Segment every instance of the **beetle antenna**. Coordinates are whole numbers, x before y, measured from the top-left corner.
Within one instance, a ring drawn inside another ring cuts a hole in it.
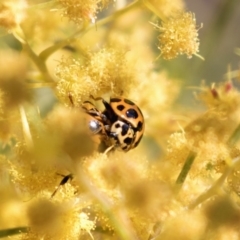
[[[74,103],[72,94],[69,92],[68,95],[68,99],[69,97],[70,102],[74,108]]]

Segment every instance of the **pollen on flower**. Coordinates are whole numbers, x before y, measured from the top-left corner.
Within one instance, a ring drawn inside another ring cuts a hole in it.
[[[62,11],[62,15],[68,17],[69,19],[77,24],[84,22],[90,21],[95,22],[96,16],[98,12],[102,10],[102,8],[106,7],[111,1],[112,0],[79,0],[58,0],[59,2],[63,7]]]
[[[1,51],[0,56],[0,88],[2,95],[2,99],[4,102],[4,108],[6,109],[18,106],[20,104],[25,101],[30,101],[30,95],[29,91],[25,82],[27,70],[27,61],[25,57],[16,52],[10,51]]]
[[[171,124],[176,121],[171,121],[172,117],[169,110],[172,105],[175,98],[180,89],[179,84],[175,79],[170,79],[166,72],[157,72],[157,71],[150,73],[144,73],[140,71],[137,80],[138,88],[132,88],[129,95],[131,99],[137,102],[143,112],[144,115],[148,122],[146,126],[146,133],[153,136],[161,132],[156,132],[156,128],[161,129],[160,131],[164,131],[171,128],[175,130],[176,128],[176,124]],[[158,109],[161,111],[161,115],[156,119],[149,116],[154,116],[156,113],[156,109]],[[147,81],[142,81],[142,79],[147,79]],[[138,93],[141,92],[141,95]]]
[[[30,205],[28,209],[28,216],[31,228],[35,231],[44,233],[48,233],[53,232],[51,233],[56,234],[58,228],[61,229],[60,226],[60,219],[62,211],[61,207],[56,204],[53,203],[46,199],[38,199],[36,202],[36,200],[32,203]]]
[[[56,33],[60,28],[63,29],[65,25],[69,24],[69,22],[61,17],[58,13],[59,12],[54,12],[47,8],[47,4],[45,8],[32,7],[34,6],[30,7],[26,10],[27,19],[21,23],[21,27],[23,30],[25,38],[29,40],[27,41],[33,46],[41,46],[39,50],[42,49],[42,45],[44,42],[48,42],[51,38],[51,41],[55,42],[62,37],[66,36],[63,32],[59,32],[57,37],[56,38]],[[46,14],[46,11],[48,11],[48,14]],[[31,21],[27,20],[31,18]],[[59,22],[61,22],[61,25],[59,25]]]
[[[176,132],[171,135],[168,141],[167,154],[168,163],[171,167],[171,172],[170,174],[167,170],[165,174],[164,172],[165,177],[172,179],[173,181],[176,180],[177,176],[179,173],[179,166],[183,166],[184,162],[186,159],[189,153],[189,149],[191,149],[191,141],[186,138],[185,133],[181,132]]]
[[[174,148],[175,149],[182,149],[183,146],[186,146],[188,142],[186,138],[185,133],[175,132],[177,133],[173,133],[169,138],[168,143],[168,152],[172,152]]]
[[[76,111],[69,109],[61,107],[56,107],[48,116],[46,121],[47,127],[51,136],[55,136],[54,139],[62,139],[58,143],[60,149],[64,151],[74,160],[83,157],[88,156],[92,154],[94,150],[94,141],[91,136],[90,131],[88,131],[88,126],[84,118],[84,113],[76,109]]]
[[[217,85],[213,83],[211,87],[204,85],[202,85],[201,90],[197,96],[197,98],[203,102],[208,108],[216,114],[223,118],[229,117],[234,118],[239,117],[239,112],[238,107],[240,103],[240,94],[238,90],[234,87],[233,83],[232,83],[228,81]]]
[[[171,239],[188,240],[192,239],[196,239],[200,236],[202,235],[205,230],[206,224],[204,220],[204,216],[200,211],[196,210],[192,212],[191,213],[187,211],[180,211],[177,216],[173,216],[168,218],[169,219],[165,222],[163,230],[159,239],[165,239],[163,240]],[[188,226],[187,228],[185,227]]]
[[[79,214],[80,222],[80,227],[81,229],[86,231],[89,232],[90,232],[90,231],[95,229],[95,222],[89,219],[89,217],[86,213],[82,212]]]
[[[81,59],[75,60],[63,59],[60,63],[56,71],[56,74],[59,79],[57,87],[57,94],[61,101],[63,101],[66,105],[70,105],[72,103],[69,100],[69,93],[72,96],[75,106],[80,106],[82,102],[89,99],[90,95],[93,95],[95,97],[100,96],[107,93],[111,91],[113,95],[119,95],[123,92],[127,94],[134,81],[134,77],[132,72],[129,67],[128,63],[125,56],[125,52],[113,49],[103,49],[95,53],[91,53],[86,61],[82,63]]]
[[[237,164],[234,170],[229,176],[227,180],[228,185],[231,190],[237,194],[237,196],[240,196],[240,164]],[[237,149],[235,151],[237,150],[238,154],[240,149]]]
[[[240,93],[231,81],[203,87],[197,98],[207,106],[207,110],[186,108],[179,100],[180,81],[169,78],[164,67],[154,64],[154,52],[151,47],[156,33],[149,23],[150,17],[159,17],[163,23],[159,28],[159,47],[164,58],[170,59],[184,53],[189,57],[197,53],[199,44],[195,16],[191,13],[184,13],[184,0],[118,0],[123,6],[116,5],[101,13],[101,19],[95,26],[96,16],[113,0],[87,0],[27,1],[30,5],[27,10],[23,7],[26,0],[0,0],[0,24],[13,34],[3,38],[0,48],[14,48],[18,51],[1,50],[0,56],[0,234],[5,233],[4,238],[23,240],[134,239],[177,240],[208,239],[239,239],[240,216],[238,207],[240,192]],[[142,143],[129,152],[120,151],[121,139],[127,144],[132,144],[131,137],[136,142],[141,130],[141,116],[134,114],[135,105],[129,101],[110,108],[96,100],[103,98],[109,103],[109,95],[116,104],[119,96],[131,100],[143,111],[146,129]],[[102,152],[101,143],[110,146],[109,151]],[[23,229],[12,237],[12,229]],[[60,9],[54,12],[53,7]]]
[[[207,204],[206,205],[204,210],[207,218],[211,225],[211,226],[216,228],[220,226],[229,225],[231,226],[240,222],[240,214],[238,210],[238,206],[232,200],[230,196],[226,195],[227,196],[218,196],[212,201],[211,201]]]
[[[27,6],[27,2],[24,0],[3,0],[0,4],[0,26],[1,26],[7,29],[11,29],[15,27],[22,22],[25,18],[25,11]]]
[[[125,193],[126,204],[130,209],[139,210],[141,209],[141,214],[148,218],[154,219],[156,221],[160,220],[168,207],[169,202],[172,200],[173,196],[172,192],[169,186],[163,182],[156,180],[152,181],[148,179],[139,179],[137,182],[126,188]],[[138,200],[141,199],[141,201]]]
[[[32,139],[32,143],[30,146],[24,141],[18,141],[15,147],[15,153],[18,158],[13,161],[9,162],[9,171],[12,177],[12,181],[17,185],[20,190],[26,189],[29,195],[35,195],[40,192],[43,194],[50,196],[58,185],[61,180],[59,175],[70,174],[65,167],[72,168],[73,161],[69,160],[71,155],[72,160],[91,154],[94,149],[94,144],[90,135],[87,131],[87,126],[84,125],[84,120],[80,111],[71,111],[70,109],[64,108],[58,108],[50,114],[44,124],[41,124],[41,130],[39,133],[36,129],[36,124],[39,128],[40,124],[35,121],[28,123],[31,127]]]
[[[127,157],[123,152],[115,152],[112,156],[111,160],[104,154],[95,154],[84,161],[84,167],[89,174],[91,175],[93,180],[98,186],[107,191],[107,194],[118,193],[119,189],[113,190],[113,187],[119,184],[123,185],[124,187],[128,186],[129,182],[129,177],[131,177],[133,182],[134,180],[138,181],[139,178],[143,178],[147,177],[147,162],[145,158],[138,158],[131,162],[130,159],[134,159],[135,154],[130,152]]]
[[[199,50],[198,30],[196,27],[196,20],[194,15],[190,12],[185,12],[187,13],[180,14],[165,21],[158,28],[160,32],[159,39],[159,44],[158,48],[159,48],[161,52],[161,56],[165,59],[170,59],[175,58],[179,55],[186,54],[188,58],[191,58],[193,54],[197,54]]]
[[[27,235],[29,240],[31,236],[37,236],[40,238],[43,236],[53,240],[56,239],[78,239],[81,234],[88,233],[95,228],[95,220],[89,220],[88,215],[82,212],[71,203],[67,202],[63,204],[59,203],[54,203],[49,200],[43,198],[39,198],[31,203],[28,209],[28,217],[31,229]]]
[[[18,161],[20,162],[15,162],[13,163],[9,162],[9,173],[12,178],[12,182],[17,186],[20,192],[21,190],[24,195],[26,192],[26,197],[33,196],[40,192],[41,191],[43,195],[48,194],[49,197],[52,191],[53,192],[58,180],[57,177],[56,170],[52,168],[45,169],[38,168],[37,164],[33,163],[33,159],[29,158],[24,158],[23,156],[24,162]],[[28,162],[31,161],[31,163]]]
[[[145,229],[148,221],[157,221],[163,219],[167,214],[168,204],[172,197],[172,193],[169,186],[160,180],[160,181],[151,175],[148,163],[144,157],[141,157],[133,151],[127,155],[121,152],[115,152],[110,155],[110,157],[103,154],[95,154],[91,157],[86,158],[81,166],[91,179],[91,183],[99,189],[110,202],[115,205],[113,206],[120,205],[127,210],[131,217],[132,217],[137,230],[138,231],[147,235],[149,229]],[[97,221],[103,229],[108,229],[108,231],[114,230],[116,226],[112,225],[111,220],[105,217],[101,209],[94,207],[97,218]],[[111,211],[111,213],[118,214],[117,208],[114,207]]]

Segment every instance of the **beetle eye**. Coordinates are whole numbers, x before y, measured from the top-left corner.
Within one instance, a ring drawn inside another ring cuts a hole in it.
[[[126,116],[129,118],[134,118],[134,119],[138,118],[138,114],[134,109],[130,109],[126,112]]]

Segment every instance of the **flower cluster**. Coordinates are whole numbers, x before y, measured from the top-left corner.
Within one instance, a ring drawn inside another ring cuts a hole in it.
[[[8,29],[12,29],[23,22],[26,16],[25,12],[27,7],[27,2],[24,0],[3,0],[0,4],[0,26],[5,28]]]
[[[83,22],[91,21],[95,23],[97,13],[108,5],[111,1],[112,0],[93,0],[89,1],[81,0],[58,0],[59,2],[62,6],[62,15],[68,17],[69,19],[77,24],[79,24]]]
[[[190,58],[193,54],[197,54],[199,47],[198,30],[196,27],[196,20],[194,14],[187,12],[170,18],[163,22],[158,28],[161,34],[159,36],[159,48],[161,52],[161,56],[166,59],[170,59],[175,58],[179,55],[186,54]]]
[[[116,239],[159,239],[163,240],[176,239],[182,240],[199,239],[240,239],[238,227],[240,216],[238,207],[240,191],[240,147],[239,143],[240,93],[231,80],[218,84],[202,85],[196,99],[205,106],[205,112],[193,109],[187,112],[184,107],[174,105],[181,90],[181,81],[170,77],[164,66],[157,66],[156,55],[151,46],[159,41],[160,57],[171,59],[183,54],[190,57],[198,52],[199,42],[194,13],[185,12],[183,0],[136,0],[119,9],[112,6],[95,22],[98,13],[106,8],[112,1],[88,0],[63,0],[40,3],[29,0],[28,5],[22,0],[13,0],[0,2],[0,25],[6,29],[9,37],[0,42],[0,236],[17,240]],[[142,130],[141,125],[134,126],[130,123],[138,120],[132,101],[137,104],[144,116],[145,124],[144,137],[137,147],[126,152],[119,150],[118,136],[127,130],[130,135]],[[106,104],[111,96],[116,103],[118,97],[126,98],[123,102],[132,106],[126,116],[116,113],[126,106],[120,105],[112,109]],[[161,21],[158,27],[160,34],[158,38],[152,25],[149,12]],[[114,132],[113,121],[119,121],[118,132]]]
[[[94,53],[89,53],[84,62],[80,59],[67,59],[63,58],[60,62],[59,66],[57,67],[56,74],[59,79],[57,86],[57,93],[59,98],[64,102],[69,105],[68,95],[71,94],[74,100],[74,105],[78,106],[80,104],[85,100],[89,99],[90,95],[96,96],[100,96],[107,92],[111,92],[115,95],[121,95],[121,93],[128,94],[129,90],[133,85],[134,81],[134,76],[128,63],[124,51],[113,49],[103,49]]]

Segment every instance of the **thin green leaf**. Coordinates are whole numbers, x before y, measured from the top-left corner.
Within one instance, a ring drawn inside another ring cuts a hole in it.
[[[8,237],[9,236],[18,234],[23,233],[25,233],[29,231],[29,228],[27,227],[18,227],[16,228],[12,228],[1,230],[0,231],[0,238]]]
[[[178,185],[180,184],[181,186],[184,182],[189,172],[194,161],[194,158],[195,160],[197,154],[195,152],[191,151],[190,152],[188,156],[180,173],[176,181],[176,184]]]

